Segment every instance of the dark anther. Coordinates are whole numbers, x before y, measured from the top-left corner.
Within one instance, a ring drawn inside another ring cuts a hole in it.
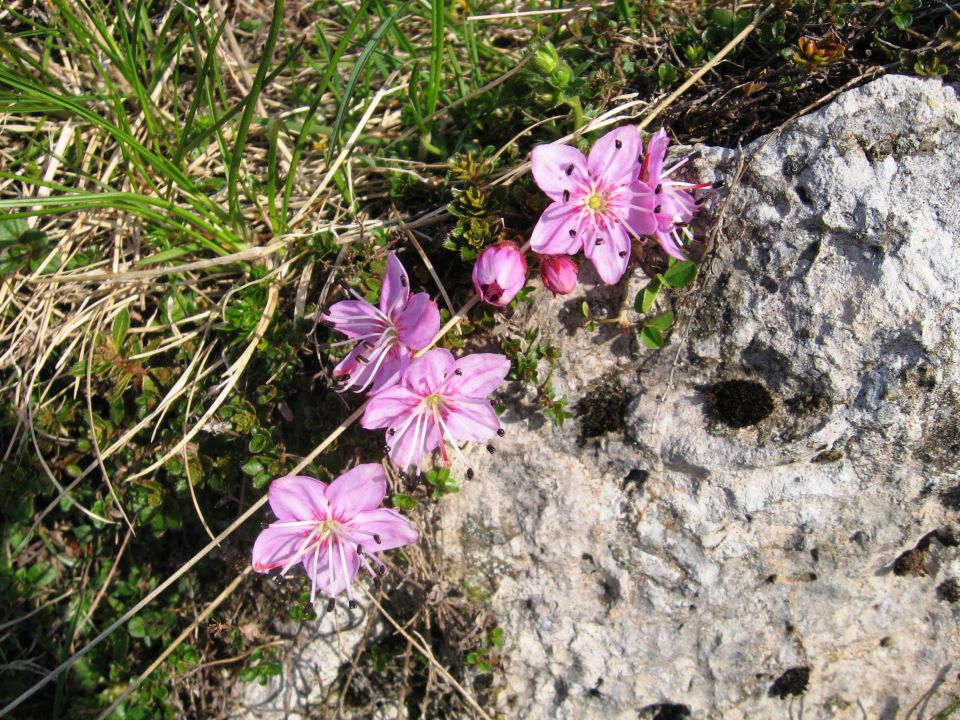
[[[363,341],[363,346],[367,348],[367,349],[371,349],[375,348],[375,345],[371,342],[367,340],[368,341]]]
[[[329,613],[333,611],[335,607],[335,600],[333,597],[329,598],[326,607],[326,612]]]
[[[627,251],[620,251],[618,254],[618,256],[622,258],[627,256]]]
[[[662,191],[662,184],[658,184],[655,189],[655,194],[660,194]]]
[[[654,214],[659,214],[661,211],[662,207],[661,205],[657,205],[654,209]]]
[[[615,143],[615,148],[618,150],[622,148],[622,141],[616,138]]]
[[[597,238],[595,242],[596,246],[600,246],[604,244],[604,238]]]
[[[562,195],[564,203],[568,202],[570,198],[570,191],[568,190],[564,190]]]
[[[389,428],[387,432],[389,436],[393,436],[397,433],[396,432],[395,428]]]
[[[472,468],[468,468],[466,472],[466,476],[468,480],[472,480],[474,477],[475,473],[473,469]]]
[[[457,367],[454,371],[454,374],[457,376],[461,376],[464,374],[463,373],[462,369],[458,368]]]
[[[572,228],[569,231],[569,236],[572,238],[576,237],[576,230]]]
[[[369,362],[367,358],[366,357],[361,355],[357,355],[356,357],[356,361],[361,364],[366,364]]]
[[[356,609],[360,606],[356,600],[351,600],[350,599],[349,604],[350,609]]]
[[[363,553],[363,549],[362,545],[358,544],[356,547],[356,550],[358,555],[362,555]]]
[[[637,159],[637,163],[638,163],[642,164],[643,160],[643,157],[642,153],[640,155],[639,153]]]
[[[373,538],[376,544],[378,544],[378,545],[382,543],[382,539],[380,535],[378,534],[373,534]]]
[[[715,189],[720,189],[726,186],[726,184],[724,180],[718,180],[713,183],[712,187]]]
[[[700,159],[702,156],[702,152],[698,150],[688,156],[688,160],[692,161]]]
[[[566,168],[564,173],[568,176],[572,174],[575,166],[573,164],[569,164]]]
[[[495,448],[492,444],[488,444],[486,447],[487,451],[492,454],[495,453]]]
[[[401,274],[400,279],[401,284],[403,287],[407,287],[408,283],[408,282],[407,278],[405,274]]]
[[[385,445],[385,450],[387,453],[391,452],[391,446],[387,445]]]
[[[500,437],[504,437],[506,433],[505,429],[501,428],[497,430],[497,435]]]

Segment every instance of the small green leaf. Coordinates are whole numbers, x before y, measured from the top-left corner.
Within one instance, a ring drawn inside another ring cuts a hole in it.
[[[502,628],[498,627],[490,631],[489,636],[490,641],[492,645],[498,648],[502,648],[504,643],[503,638],[504,632]]]
[[[408,511],[414,509],[419,503],[415,498],[401,494],[397,494],[392,496],[391,500],[394,507],[401,510],[406,510]]]
[[[658,278],[654,278],[644,289],[637,294],[634,304],[636,311],[645,314],[649,312],[654,304],[662,286],[661,282]]]
[[[0,219],[0,245],[7,244],[12,244],[19,241],[24,234],[29,230],[25,218],[12,218],[10,219]]]
[[[659,83],[662,88],[668,86],[676,81],[678,77],[677,69],[669,62],[661,62],[658,67],[657,71],[659,79]]]
[[[663,273],[662,277],[663,283],[672,288],[681,288],[691,284],[696,277],[697,272],[697,268],[696,264],[690,261],[680,261],[672,265]]]
[[[256,458],[249,460],[241,466],[241,470],[247,475],[254,476],[260,473],[264,470],[263,464],[258,460]]]
[[[119,350],[121,347],[130,327],[130,314],[128,308],[124,307],[115,318],[112,325],[112,335],[115,348]]]
[[[663,335],[661,331],[655,327],[649,326],[645,326],[641,331],[641,340],[648,348],[656,350],[661,348],[663,344]]]
[[[267,435],[260,433],[258,433],[253,435],[253,436],[248,444],[248,448],[251,453],[258,453],[263,451],[267,445],[268,439]]]
[[[140,616],[135,616],[128,622],[128,631],[130,635],[135,638],[144,638],[147,634],[147,628],[144,619]]]
[[[674,314],[668,311],[646,321],[645,327],[653,327],[663,332],[664,332],[672,326],[674,322]]]
[[[899,29],[904,30],[908,28],[913,23],[913,17],[911,13],[907,12],[902,12],[898,13],[896,12],[892,14],[892,19],[894,23]]]

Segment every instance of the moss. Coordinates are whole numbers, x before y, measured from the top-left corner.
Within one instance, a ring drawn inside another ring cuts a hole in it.
[[[589,393],[580,400],[577,406],[577,412],[581,427],[581,442],[594,437],[598,437],[611,432],[622,432],[624,428],[623,416],[630,398],[629,394],[625,390],[616,380],[609,378],[604,380]]]
[[[758,424],[772,413],[774,409],[773,397],[764,385],[756,381],[744,380],[729,380],[716,383],[707,390],[706,395],[713,415],[721,422],[733,428],[743,428]]]

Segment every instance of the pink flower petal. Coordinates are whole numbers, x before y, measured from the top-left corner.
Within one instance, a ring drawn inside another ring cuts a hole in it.
[[[500,426],[499,420],[489,401],[478,399],[459,399],[454,402],[449,402],[443,420],[450,434],[454,439],[462,441],[485,441],[493,437]]]
[[[409,415],[420,402],[421,398],[404,386],[395,386],[377,393],[370,398],[360,421],[361,426],[367,429],[376,429],[398,424],[401,419]]]
[[[428,346],[440,328],[440,314],[437,305],[426,292],[414,294],[409,300],[406,306],[394,318],[400,342],[414,350],[418,350]]]
[[[658,183],[662,172],[667,148],[669,144],[669,138],[664,128],[662,128],[655,133],[648,139],[647,151],[644,161],[641,179],[655,185],[653,181],[656,178]]]
[[[394,252],[390,252],[387,257],[386,270],[381,288],[379,305],[382,312],[389,315],[397,308],[402,306],[406,301],[409,295],[409,279],[405,270]]]
[[[456,361],[454,372],[448,379],[443,394],[475,398],[484,398],[498,388],[510,370],[510,361],[506,356],[498,354],[478,353],[465,356]],[[459,376],[456,371],[460,371]]]
[[[372,553],[391,549],[418,542],[419,538],[418,532],[411,522],[392,509],[381,508],[359,513],[348,525],[351,529],[355,529],[363,533],[363,540],[362,545],[365,552]],[[377,535],[381,539],[379,544],[373,539],[372,535]]]
[[[303,545],[312,528],[301,528],[279,527],[271,525],[261,531],[254,544],[252,555],[252,561],[253,569],[257,572],[268,572],[272,569],[284,566],[288,561]]]
[[[554,143],[535,147],[531,154],[531,170],[537,184],[553,201],[563,201],[564,190],[572,193],[578,188],[582,189],[590,184],[586,163],[582,153],[575,148],[568,145]]]
[[[656,231],[655,236],[662,249],[669,255],[680,260],[685,260],[687,259],[671,233]]]
[[[415,393],[425,396],[433,393],[453,370],[455,363],[454,357],[448,350],[441,348],[436,348],[428,351],[423,355],[413,360],[404,375],[403,383]]]
[[[423,414],[417,416],[410,422],[404,421],[404,425],[396,429],[395,435],[391,437],[388,432],[387,441],[391,448],[389,455],[392,461],[401,469],[420,464],[422,458],[439,446],[441,442],[441,434],[432,416]]]
[[[318,552],[310,551],[304,559],[304,567],[307,574],[319,590],[326,595],[333,597],[345,591],[355,578],[360,566],[360,560],[354,545],[334,539],[330,541]],[[346,565],[346,573],[343,572]]]
[[[358,343],[334,369],[334,377],[349,376],[345,389],[354,389],[360,393],[369,388],[370,392],[375,392],[395,384],[409,363],[411,354],[407,348],[398,345],[388,346],[382,343],[372,349]],[[358,358],[363,358],[366,362],[361,362]]]
[[[271,508],[278,519],[282,521],[299,520],[321,520],[329,517],[329,505],[325,495],[326,484],[307,476],[285,476],[272,481],[268,490],[268,497]]]
[[[653,212],[657,198],[652,193],[651,189],[644,183],[639,181],[629,186],[630,196],[630,207],[628,207],[623,221],[638,238],[654,233],[657,228],[657,217]]]
[[[321,318],[326,322],[332,323],[338,331],[350,338],[356,338],[383,331],[386,327],[385,321],[377,312],[374,306],[364,300],[345,300],[333,304]]]
[[[555,202],[546,208],[535,226],[530,239],[531,247],[534,251],[542,254],[559,255],[574,254],[581,248],[580,225],[580,211],[560,202]]]
[[[607,133],[596,142],[589,153],[587,161],[588,169],[592,177],[612,186],[626,185],[637,178],[641,169],[642,155],[642,142],[638,131],[634,125],[626,125]]]
[[[326,497],[329,503],[332,517],[339,520],[348,520],[358,513],[376,508],[381,504],[387,489],[386,476],[383,467],[380,463],[368,463],[359,465],[340,475],[326,489]]]
[[[601,279],[607,284],[616,284],[622,277],[630,260],[631,241],[625,231],[618,225],[610,225],[605,232],[599,228],[594,239],[585,243],[585,254],[593,263]]]

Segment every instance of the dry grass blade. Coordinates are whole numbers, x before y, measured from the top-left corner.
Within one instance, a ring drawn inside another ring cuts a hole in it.
[[[418,641],[396,621],[390,613],[386,611],[373,595],[365,587],[361,587],[370,601],[374,604],[385,619],[412,645],[428,660],[430,664],[468,703],[484,720],[494,720],[491,716],[481,707],[473,697],[447,670],[444,666],[435,659],[432,652],[427,648],[425,643]]]

